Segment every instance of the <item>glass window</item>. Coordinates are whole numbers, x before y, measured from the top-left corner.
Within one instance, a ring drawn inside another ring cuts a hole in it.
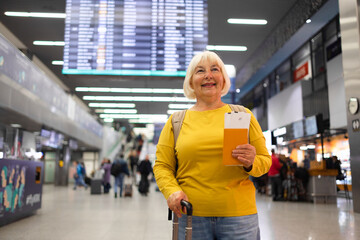
[[[241,104],[246,107],[250,109],[252,109],[254,107],[254,103],[253,102],[254,96],[253,91],[251,91],[247,93],[241,100]]]
[[[263,82],[264,91],[265,97],[266,100],[270,98],[270,89],[269,78],[266,78]]]
[[[299,64],[305,60],[303,59],[310,55],[310,47],[309,43],[307,43],[297,51],[292,57],[292,61],[294,66],[297,66]]]
[[[314,72],[313,76],[316,76],[321,73],[325,72],[325,67],[324,52],[322,47],[317,50],[318,51],[313,52],[312,56],[312,60]]]
[[[289,60],[285,62],[276,70],[278,82],[278,87],[279,91],[281,91],[291,84],[291,74],[290,67],[291,65]]]
[[[271,73],[269,77],[269,82],[270,94],[269,98],[270,98],[276,95],[278,91],[277,92],[277,87],[275,75],[274,73]]]
[[[260,106],[263,102],[264,101],[264,97],[263,84],[261,83],[257,85],[254,90],[254,107],[256,107]]]
[[[302,89],[302,96],[305,97],[306,97],[312,94],[313,90],[312,92],[312,79],[307,80],[301,81]]]
[[[334,20],[325,27],[325,40],[327,40],[336,35],[337,33],[337,26],[336,22],[338,21],[338,18],[337,18]]]
[[[322,36],[322,32],[319,33],[313,38],[311,40],[312,51],[314,51],[318,48],[322,46],[323,40]]]
[[[325,74],[322,74],[314,78],[314,91],[317,91],[322,89],[326,87],[326,79]]]

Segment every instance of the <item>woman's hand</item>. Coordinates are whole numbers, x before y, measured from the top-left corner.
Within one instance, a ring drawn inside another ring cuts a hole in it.
[[[170,195],[168,199],[167,200],[168,207],[179,217],[181,217],[181,211],[180,211],[182,206],[181,205],[180,201],[183,200],[184,200],[188,201],[188,197],[186,195],[183,191],[177,191]],[[186,213],[186,209],[184,206],[182,211]]]
[[[238,145],[232,152],[232,156],[236,159],[241,163],[243,164],[246,169],[248,169],[252,167],[256,155],[256,151],[255,147],[249,144],[245,144],[241,145]]]

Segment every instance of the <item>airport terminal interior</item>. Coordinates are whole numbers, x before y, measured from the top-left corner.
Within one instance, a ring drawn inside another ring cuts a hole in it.
[[[156,191],[152,182],[148,196],[143,196],[135,191],[132,198],[126,197],[114,199],[113,194],[107,195],[90,195],[89,189],[82,188],[75,191],[70,187],[58,187],[51,185],[45,185],[43,191],[42,207],[32,216],[7,225],[0,228],[1,239],[8,240],[12,239],[37,240],[45,240],[50,239],[54,240],[67,239],[71,240],[86,239],[102,239],[106,240],[115,239],[138,240],[167,240],[172,239],[172,224],[168,219],[168,211],[165,199],[161,193]],[[258,194],[257,199],[261,239],[268,240],[307,240],[311,239],[338,240],[342,239],[351,240],[359,239],[360,235],[359,225],[360,221],[360,214],[354,214],[351,201],[342,197],[338,198],[337,204],[316,204],[301,202],[273,202],[269,196]]]
[[[160,162],[164,164],[164,155],[159,154],[167,143],[158,145],[161,132],[165,129],[175,132],[175,128],[169,128],[165,124],[174,113],[191,108],[202,99],[190,99],[185,96],[183,85],[188,66],[193,56],[207,50],[216,53],[223,62],[231,86],[221,99],[222,103],[240,105],[251,111],[261,129],[265,145],[262,149],[280,164],[276,173],[270,171],[253,177],[251,168],[264,159],[259,157],[250,167],[228,166],[249,173],[250,177],[236,187],[247,185],[256,195],[261,240],[360,240],[360,25],[359,4],[357,0],[153,0],[0,0],[0,240],[95,239],[155,240],[172,239],[173,222],[168,220],[168,205],[163,193],[164,180],[155,177],[151,167]],[[118,170],[125,175],[123,193],[115,190],[116,181],[120,181]],[[220,177],[200,172],[195,178]],[[227,146],[221,145],[217,149],[220,157]],[[241,138],[254,144],[250,135]],[[216,138],[223,144],[226,137],[222,135]],[[209,117],[202,122],[206,124],[215,118]],[[199,137],[198,142],[205,142],[210,139]],[[189,174],[183,168],[180,174]],[[209,134],[200,127],[203,134]]]

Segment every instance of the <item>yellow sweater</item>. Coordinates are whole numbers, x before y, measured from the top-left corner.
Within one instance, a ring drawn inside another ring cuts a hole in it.
[[[249,132],[250,144],[254,146],[257,154],[251,172],[246,172],[243,167],[235,166],[226,166],[222,165],[222,155],[224,120],[224,114],[231,111],[230,106],[226,105],[218,109],[206,111],[187,111],[183,123],[177,142],[176,148],[174,152],[174,139],[171,121],[172,115],[168,120],[161,133],[157,147],[155,164],[153,169],[158,186],[166,199],[173,193],[180,190],[185,192],[193,206],[193,216],[210,216],[215,217],[238,216],[248,215],[257,213],[255,195],[255,189],[252,182],[249,179],[249,175],[258,177],[268,172],[271,165],[271,158],[266,148],[262,131],[257,121],[251,112],[246,109],[251,115],[250,130]],[[175,153],[178,158],[178,169],[176,173],[178,181],[174,178],[176,161],[175,158]]]

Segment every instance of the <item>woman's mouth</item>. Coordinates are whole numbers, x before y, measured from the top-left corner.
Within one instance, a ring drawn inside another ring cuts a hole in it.
[[[201,85],[203,87],[209,87],[216,86],[216,83],[206,83]]]

